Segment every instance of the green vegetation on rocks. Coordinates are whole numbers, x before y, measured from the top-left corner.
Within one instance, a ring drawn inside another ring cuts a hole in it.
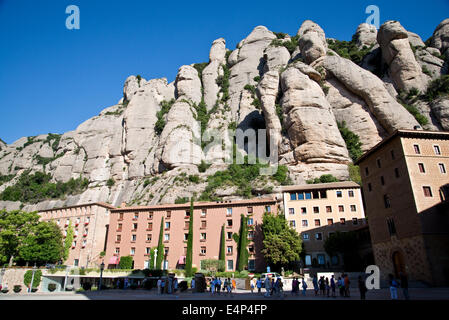
[[[328,39],[327,41],[329,48],[336,52],[340,56],[350,60],[359,65],[363,59],[372,49],[374,45],[367,47],[365,46],[361,49],[359,49],[354,38],[350,41],[344,41],[334,40]]]
[[[169,112],[175,101],[173,98],[172,100],[168,101],[165,100],[160,103],[161,108],[160,111],[158,111],[156,115],[158,120],[156,122],[155,127],[155,131],[157,135],[161,134],[166,124],[165,115]]]
[[[345,142],[350,156],[353,161],[355,162],[358,158],[362,156],[363,152],[361,148],[362,144],[358,135],[349,130],[346,126],[346,122],[344,121],[337,123],[337,124],[341,134]]]

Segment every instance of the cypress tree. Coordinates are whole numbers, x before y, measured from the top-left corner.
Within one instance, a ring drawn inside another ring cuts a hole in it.
[[[225,264],[225,229],[224,224],[221,229],[221,244],[220,251],[219,260],[222,261],[223,267]],[[218,270],[221,271],[225,271],[223,270]]]
[[[191,198],[190,208],[190,212],[189,229],[187,246],[186,261],[185,272],[187,277],[191,277],[192,275],[192,267],[193,247],[193,215],[194,211],[193,198]]]
[[[156,264],[155,269],[161,270],[162,268],[162,264],[164,256],[164,248],[163,241],[164,221],[164,217],[162,217],[161,220],[160,231],[158,243],[157,252]]]
[[[244,269],[248,262],[248,252],[247,248],[248,238],[248,232],[247,219],[242,213],[241,215],[241,221],[240,232],[238,248],[239,256],[238,254],[238,259],[237,270],[240,271],[244,270]]]

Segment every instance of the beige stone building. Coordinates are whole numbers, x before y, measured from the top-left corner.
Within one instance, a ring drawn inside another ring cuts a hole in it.
[[[101,262],[100,253],[106,250],[106,241],[108,234],[108,229],[110,214],[110,210],[116,208],[112,206],[104,203],[91,203],[91,204],[71,206],[40,211],[39,213],[41,221],[54,221],[61,229],[65,240],[70,221],[74,232],[74,237],[68,258],[65,262],[66,265],[78,267],[97,267]]]
[[[343,262],[341,257],[329,257],[324,249],[324,242],[329,235],[337,231],[344,232],[355,230],[366,223],[361,193],[361,187],[357,183],[348,181],[342,182],[293,186],[288,186],[283,188],[283,195],[284,211],[285,217],[289,224],[293,227],[301,234],[306,254],[305,257],[305,266],[309,267],[313,265],[323,267],[341,267]]]
[[[423,131],[399,130],[378,144],[360,158],[357,163],[360,167],[367,213],[376,264],[380,267],[382,276],[385,280],[389,274],[407,273],[411,279],[434,285],[449,285],[449,172],[449,133]]]

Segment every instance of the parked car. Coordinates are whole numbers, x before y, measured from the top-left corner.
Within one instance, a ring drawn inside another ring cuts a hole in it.
[[[280,278],[282,282],[284,281],[283,277],[278,273],[274,272],[269,272],[271,273],[263,273],[260,278],[262,282],[262,286],[264,289],[265,285],[265,278],[268,277],[271,279],[274,278],[276,280],[278,278]]]

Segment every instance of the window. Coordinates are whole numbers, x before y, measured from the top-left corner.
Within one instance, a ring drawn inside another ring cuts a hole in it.
[[[350,205],[351,212],[356,212],[356,205]]]
[[[425,168],[423,163],[418,163],[419,172],[421,173],[425,173]]]
[[[339,261],[338,256],[335,255],[331,257],[331,261],[332,265],[338,265],[339,263]]]
[[[320,219],[315,219],[314,222],[315,222],[315,226],[321,226],[320,221]]]
[[[304,200],[305,198],[304,197],[304,193],[300,192],[299,194],[298,192],[298,200]]]
[[[169,241],[170,239],[170,234],[164,234],[164,241]]]
[[[202,209],[201,212],[201,216],[203,216],[203,217],[207,215],[207,209]]]
[[[74,266],[78,266],[79,264],[79,259],[74,259]]]
[[[115,249],[115,254],[119,255],[120,253],[120,249],[121,248],[117,247]]]
[[[289,208],[289,214],[292,214],[290,215],[295,214],[295,212],[294,208]]]
[[[352,224],[354,225],[358,225],[358,219],[357,218],[353,218],[352,220]]]
[[[398,178],[400,177],[399,170],[400,169],[396,168],[394,169],[395,173],[395,177]]]
[[[200,238],[202,240],[206,240],[206,233],[201,233]]]
[[[377,166],[379,168],[381,168],[381,160],[379,159],[376,160]]]
[[[72,248],[76,247],[76,241],[73,241],[72,244]]]
[[[121,240],[121,235],[116,235],[116,242],[120,242]]]
[[[189,218],[190,216],[190,210],[186,210],[185,213],[185,218]]]
[[[310,266],[312,264],[311,261],[311,255],[306,255],[305,258],[305,262],[306,266]]]
[[[152,229],[153,223],[151,222],[150,221],[147,225],[147,231],[152,231]]]
[[[227,269],[228,271],[232,271],[233,269],[233,260],[227,260]]]
[[[290,222],[289,220],[290,227],[296,228],[294,227],[296,227],[296,223],[295,220],[291,220]]]
[[[165,222],[165,230],[169,230],[170,228],[170,224],[171,226],[170,222]]]
[[[150,247],[146,247],[146,252],[145,250],[146,254],[147,255],[151,254],[151,248]]]
[[[339,212],[344,212],[344,205],[339,205],[338,208],[339,208]]]
[[[308,233],[304,233],[302,236],[303,240],[306,241],[310,240],[309,234]]]
[[[254,254],[255,251],[253,250],[255,250],[254,245],[253,247],[252,245],[248,247],[248,250],[250,254]]]
[[[322,239],[322,233],[315,233],[315,239],[319,241],[323,240]]]
[[[328,225],[333,225],[333,219],[329,218],[331,219],[327,219]]]
[[[368,176],[369,175],[369,171],[368,167],[365,167],[365,175]]]
[[[419,145],[414,145],[413,148],[414,146],[414,150],[415,154],[420,154],[420,149]]]
[[[248,270],[253,271],[255,270],[255,260],[253,259],[249,259],[248,262]]]
[[[384,204],[385,208],[390,208],[391,206],[390,198],[389,195],[384,195]]]
[[[253,207],[249,207],[248,206],[247,211],[249,214],[253,213]]]
[[[301,213],[303,214],[307,214],[307,208],[306,207],[302,207],[301,209]]]
[[[167,211],[166,214],[166,218],[169,219],[171,218],[171,211]]]
[[[151,234],[147,234],[147,236],[146,241],[149,242],[152,240],[152,235]]]
[[[330,206],[326,206],[326,211],[327,213],[331,213],[332,211],[332,207]]]
[[[185,221],[185,225],[184,229],[189,229],[189,221]]]
[[[130,251],[130,255],[135,255],[135,249],[133,246]]]
[[[348,192],[348,196],[350,197],[354,197],[354,191],[353,190],[349,190]]]
[[[232,215],[232,208],[227,208],[227,215],[230,216]]]
[[[445,165],[443,163],[439,163],[439,166],[438,164],[440,171],[440,173],[445,174],[446,172]]]
[[[395,224],[393,218],[387,218],[387,225],[390,236],[396,235],[396,231]]]
[[[233,252],[233,246],[227,246],[227,254],[232,254]]]
[[[307,200],[311,199],[311,193],[310,192],[306,192],[305,195],[305,199]]]
[[[201,255],[206,255],[206,247],[202,246],[204,247],[201,247],[200,252]]]
[[[313,212],[316,214],[320,213],[319,212],[319,207],[313,207]]]
[[[133,223],[133,230],[137,230],[138,224],[137,223]]]
[[[290,193],[290,200],[292,201],[297,200],[297,194],[295,193]]]
[[[338,198],[341,198],[342,196],[342,191],[337,191],[336,194]]]
[[[394,150],[391,150],[390,152],[392,160],[395,160],[395,155]]]
[[[148,215],[148,219],[153,219],[153,212],[149,212]],[[167,217],[169,217],[169,212],[167,212]]]
[[[423,187],[424,195],[426,197],[432,197],[432,193],[431,188],[432,187],[426,186]]]
[[[254,224],[254,219],[252,218],[248,218],[248,222],[247,220],[248,226],[253,226]]]
[[[206,220],[202,220],[201,223],[201,228],[204,228],[202,229],[206,228],[207,223]]]
[[[119,213],[119,220],[123,220],[124,214],[123,213]]]
[[[372,187],[371,183],[368,183],[368,191],[371,192],[372,191]]]
[[[381,183],[381,185],[385,185],[385,180],[383,176],[380,177]]]
[[[227,222],[227,227],[232,227],[233,223],[233,220],[232,219],[228,219]]]
[[[136,236],[137,238],[136,234],[133,234],[131,238],[131,241],[134,242],[136,241]]]
[[[308,225],[308,220],[302,220],[302,225],[303,227],[307,227]]]
[[[318,264],[321,265],[325,265],[325,255],[323,254],[318,254],[317,256]]]
[[[249,240],[253,240],[255,235],[254,231],[249,231],[248,234],[248,238]]]
[[[440,147],[438,145],[434,145],[434,151],[436,155],[441,155]]]
[[[271,212],[271,206],[265,206],[265,211],[267,212]]]
[[[188,233],[184,233],[184,241],[188,241]]]
[[[227,238],[228,240],[232,240],[232,237],[233,233],[231,232],[227,232]]]
[[[138,218],[139,214],[138,213],[134,213],[134,217],[133,217],[136,221]]]
[[[117,229],[118,232],[122,231],[122,225],[123,224],[119,223]]]
[[[340,223],[341,225],[345,225],[346,223],[346,222],[345,218],[340,218]]]
[[[314,191],[312,192],[313,198],[314,199],[319,199],[319,191]]]

